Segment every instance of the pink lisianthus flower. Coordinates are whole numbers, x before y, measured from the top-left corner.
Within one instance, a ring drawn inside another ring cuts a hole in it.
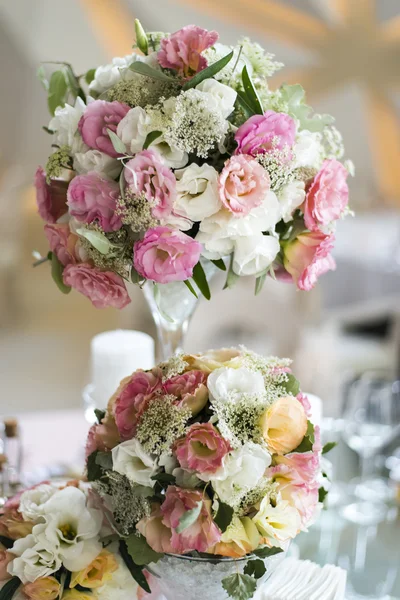
[[[295,142],[296,128],[295,122],[289,115],[269,110],[262,115],[254,115],[238,128],[235,135],[235,139],[238,145],[235,154],[248,154],[252,156],[270,152],[276,149],[281,150],[287,148],[291,149]]]
[[[117,101],[109,102],[102,100],[97,100],[88,104],[78,124],[78,128],[82,136],[84,142],[91,148],[102,152],[114,158],[118,157],[119,153],[115,151],[109,135],[107,129],[115,132],[119,123],[126,115],[131,108],[127,105]]]
[[[168,380],[162,385],[166,395],[171,394],[176,396],[179,406],[188,406],[192,411],[192,415],[196,416],[204,407],[208,399],[208,390],[206,385],[207,379],[207,374],[199,370],[191,370],[179,375],[175,376]]]
[[[210,511],[211,505],[211,501],[203,496],[203,492],[195,490],[183,489],[173,486],[168,486],[165,496],[165,500],[161,507],[161,511],[163,515],[163,524],[172,530],[171,545],[174,553],[183,554],[193,550],[201,552],[206,552],[211,547],[220,541],[221,533],[219,529],[213,520]],[[202,504],[201,511],[196,521],[179,534],[176,530],[179,526],[181,517],[187,512],[195,508],[200,501]]]
[[[160,154],[156,150],[150,149],[139,152],[126,164],[124,170],[125,178],[132,192],[137,195],[143,194],[150,203],[154,203],[152,210],[152,214],[154,218],[159,219],[166,218],[171,214],[172,206],[177,194],[176,189],[176,180],[172,170],[165,165]]]
[[[311,404],[307,396],[301,392],[296,396],[297,399],[302,405],[304,409],[306,415],[308,419],[311,417]]]
[[[321,169],[314,178],[308,191],[302,208],[304,213],[304,218],[307,228],[312,231],[317,231],[325,227],[340,217],[348,204],[349,194],[348,186],[346,180],[348,175],[348,171],[340,162],[335,159],[325,160]]]
[[[207,61],[202,52],[214,45],[219,37],[217,31],[208,31],[197,26],[193,25],[189,25],[172,34],[168,37],[161,40],[158,56],[159,63],[162,67],[176,70],[183,78],[190,78],[197,73],[207,67]]]
[[[114,413],[117,426],[122,440],[127,440],[132,438],[136,432],[136,428],[141,416],[148,404],[149,400],[153,398],[162,389],[162,372],[158,369],[154,369],[150,371],[145,371],[139,370],[134,373],[120,391],[115,401],[114,408]]]
[[[297,509],[300,515],[302,527],[306,527],[311,524],[317,508],[319,496],[318,493],[319,486],[316,482],[310,483],[302,483],[299,479],[297,472],[284,465],[270,468],[268,475],[272,477],[274,481],[278,484],[278,490],[283,500],[285,500],[292,506]]]
[[[88,263],[81,263],[79,264],[70,264],[66,266],[63,272],[63,280],[65,285],[70,286],[90,299],[93,304],[97,308],[102,308],[111,307],[119,309],[123,308],[131,302],[123,278],[113,272],[101,271]]]
[[[110,451],[121,442],[119,432],[115,420],[111,415],[107,414],[101,422],[92,426],[89,431],[86,444],[85,453],[87,457],[95,451]]]
[[[46,224],[44,227],[45,234],[48,240],[50,249],[57,257],[60,262],[63,266],[67,266],[69,264],[77,262],[76,258],[75,249],[78,241],[78,237],[70,231],[69,224]]]
[[[214,473],[222,466],[224,457],[230,452],[231,448],[229,444],[211,423],[192,424],[188,429],[184,438],[178,439],[174,447],[176,456],[182,468],[192,470],[202,474],[207,474]]]
[[[68,189],[68,205],[70,210],[70,214],[79,221],[85,223],[91,223],[97,221],[105,232],[115,231],[121,228],[122,224],[121,217],[116,214],[117,202],[120,192],[118,183],[103,179],[98,172],[90,172],[86,174],[76,176],[71,182]]]
[[[43,220],[49,223],[56,223],[60,217],[67,213],[67,194],[68,182],[61,180],[51,180],[49,184],[46,181],[46,174],[42,167],[38,166],[35,176],[36,199],[39,214]]]
[[[158,283],[168,283],[174,281],[183,281],[193,276],[193,269],[199,260],[202,247],[200,243],[196,241],[181,231],[159,226],[148,230],[142,240],[138,241],[134,244],[134,266],[137,272],[143,277],[154,281]]]
[[[142,518],[136,525],[137,530],[145,537],[147,542],[152,549],[157,552],[162,553],[168,552],[169,553],[174,552],[171,543],[171,535],[172,537],[171,529],[163,523],[163,514],[161,511],[160,505],[154,503],[150,516]]]
[[[245,216],[254,208],[261,204],[270,188],[270,179],[266,170],[253,158],[249,155],[243,154],[238,154],[227,160],[218,180],[218,190],[220,199],[224,206],[236,216]]]
[[[321,232],[312,232],[299,235],[294,241],[289,243],[284,246],[284,268],[294,281],[299,289],[307,291],[312,289],[320,276],[330,270],[334,270],[336,266],[335,262],[330,253],[333,247],[335,237],[333,234],[327,235]]]

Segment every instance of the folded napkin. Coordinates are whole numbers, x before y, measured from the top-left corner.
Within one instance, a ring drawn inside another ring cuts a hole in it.
[[[266,583],[258,592],[255,598],[258,600],[345,600],[346,572],[342,569],[332,565],[326,565],[322,567],[308,560],[304,561],[288,558],[283,562]]]

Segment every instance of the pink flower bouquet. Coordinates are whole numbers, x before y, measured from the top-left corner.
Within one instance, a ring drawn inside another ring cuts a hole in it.
[[[301,290],[311,290],[321,274],[336,267],[331,255],[336,222],[348,212],[347,176],[352,169],[350,161],[343,161],[344,147],[330,115],[316,115],[305,103],[305,93],[300,85],[284,85],[275,91],[269,87],[268,78],[283,66],[257,44],[245,38],[232,47],[218,42],[218,33],[190,25],[174,33],[145,33],[137,21],[135,52],[77,77],[66,63],[47,80],[43,66],[39,73],[48,91],[48,103],[52,118],[46,130],[52,135],[52,152],[44,168],[38,167],[35,180],[39,215],[44,219],[53,277],[64,294],[73,288],[88,297],[96,307],[124,308],[130,301],[126,288],[127,282],[161,284],[182,281],[197,295],[197,288],[209,299],[208,260],[226,272],[228,288],[241,276],[255,276],[257,294],[268,275],[294,284]]]
[[[291,372],[289,360],[263,357],[242,348],[211,351],[201,355],[178,355],[148,371],[137,371],[123,381],[111,399],[107,411],[99,415],[99,421],[90,431],[87,447],[87,468],[88,478],[111,527],[120,540],[120,551],[136,573],[150,564],[162,560],[164,555],[180,555],[218,560],[246,559],[249,566],[240,575],[245,586],[254,592],[257,579],[266,573],[262,560],[286,550],[290,541],[316,520],[326,492],[321,464],[320,430],[310,422],[310,405]],[[230,582],[224,579],[221,583],[230,595]]]

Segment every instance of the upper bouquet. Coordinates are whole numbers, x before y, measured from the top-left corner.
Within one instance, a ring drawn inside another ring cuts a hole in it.
[[[310,405],[307,397],[300,393],[298,382],[291,373],[288,359],[264,358],[243,348],[211,351],[203,355],[178,355],[148,371],[137,371],[125,379],[111,399],[106,413],[98,413],[99,422],[90,429],[87,446],[88,477],[104,504],[103,510],[120,540],[120,547],[138,569],[162,559],[165,553],[219,559],[225,557],[238,558],[250,555],[251,560],[240,577],[247,589],[254,592],[257,578],[263,576],[265,568],[261,560],[287,549],[289,542],[314,521],[325,495],[319,429],[310,422]],[[222,582],[227,592],[236,599],[229,577]]]
[[[340,134],[332,125],[332,116],[315,114],[305,103],[305,92],[300,85],[285,85],[271,91],[267,79],[282,66],[259,45],[244,37],[234,48],[218,43],[218,33],[190,25],[174,33],[146,33],[136,21],[136,52],[78,77],[67,63],[47,80],[43,68],[39,72],[48,92],[48,104],[53,117],[46,129],[53,137],[52,152],[44,169],[39,167],[36,173],[37,200],[50,247],[53,276],[64,293],[74,288],[89,297],[96,307],[123,307],[130,302],[125,282],[142,283],[149,279],[154,285],[183,280],[195,294],[192,279],[206,298],[211,294],[203,266],[208,259],[227,272],[228,288],[241,276],[255,276],[257,293],[268,275],[292,282],[301,290],[311,290],[320,275],[335,266],[331,256],[336,221],[348,211],[347,175],[352,169],[351,161],[341,162],[344,150]]]

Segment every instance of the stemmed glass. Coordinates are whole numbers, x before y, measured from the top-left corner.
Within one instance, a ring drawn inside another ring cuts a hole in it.
[[[368,374],[363,376],[352,384],[344,414],[345,422],[343,430],[343,436],[346,443],[359,455],[361,463],[361,477],[355,481],[354,494],[365,502],[352,505],[354,520],[368,523],[375,520],[379,521],[385,515],[384,502],[390,498],[391,492],[386,480],[382,478],[372,477],[376,456],[393,440],[400,434],[400,381],[391,382],[384,378]]]

